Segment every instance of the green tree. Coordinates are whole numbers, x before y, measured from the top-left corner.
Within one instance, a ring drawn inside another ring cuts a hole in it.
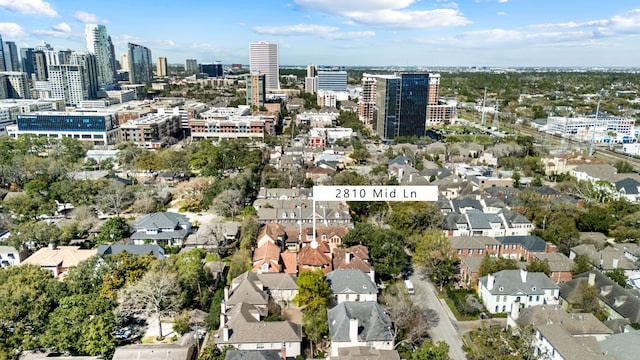
[[[412,354],[410,360],[450,360],[449,354],[449,345],[443,341],[439,341],[435,343],[430,341],[424,341]]]
[[[593,267],[593,265],[590,260],[586,255],[576,255],[576,256],[573,260],[573,266],[571,271],[573,275],[576,275],[590,271]]]
[[[113,301],[90,294],[72,295],[61,299],[58,307],[51,313],[45,334],[41,337],[42,345],[55,351],[84,354],[93,356],[101,355],[106,357],[113,353],[115,346],[115,340],[113,336],[113,332],[115,325],[115,317],[112,311],[115,307]]]
[[[516,170],[514,170],[512,175],[513,185],[514,188],[520,188],[521,186],[521,181],[520,183],[521,177],[520,172]]]
[[[598,294],[598,289],[586,283],[581,283],[578,292],[577,301],[571,304],[571,311],[576,311],[592,313],[598,320],[603,321],[608,320],[608,311],[601,303]]]
[[[124,238],[130,235],[130,228],[128,224],[124,218],[118,216],[110,218],[104,222],[100,229],[96,239],[97,242],[103,244],[110,243],[114,243],[120,241]]]
[[[61,233],[60,228],[55,225],[42,221],[31,222],[31,221],[22,223],[16,226],[12,231],[8,241],[11,245],[17,249],[21,248],[28,243],[32,243],[37,248],[41,248],[49,245],[50,244],[58,245]]]
[[[443,219],[440,209],[434,203],[424,202],[394,202],[391,207],[392,210],[388,222],[391,227],[399,232],[407,238],[415,234],[421,234],[429,229],[441,229],[442,225]]]
[[[357,223],[353,230],[349,231],[343,239],[343,245],[346,246],[361,244],[368,246],[370,250],[370,256],[373,260],[373,264],[377,274],[381,277],[386,279],[399,277],[407,262],[407,256],[403,246],[404,240],[401,234],[395,230],[389,229],[379,228],[371,224],[361,223]]]
[[[479,329],[474,331],[470,335],[470,341],[462,347],[469,360],[512,360],[516,359],[529,360],[536,359],[534,342],[535,340],[530,329],[516,329],[509,327],[505,329],[484,326]]]
[[[101,271],[100,287],[98,294],[106,298],[112,299],[116,297],[118,291],[126,285],[134,283],[138,281],[151,269],[160,261],[152,255],[148,254],[143,256],[131,254],[126,252],[121,253],[110,255],[104,257],[105,265],[101,267]]]
[[[173,265],[176,271],[181,288],[183,291],[183,303],[188,306],[195,306],[201,309],[206,310],[210,296],[210,290],[208,285],[212,282],[211,273],[204,268],[204,260],[207,253],[202,249],[194,249],[187,252],[181,253],[169,260],[176,262]]]
[[[251,270],[251,262],[252,258],[250,249],[240,248],[232,257],[229,266],[229,270],[227,276],[227,283],[230,284],[231,280],[247,271]]]
[[[327,314],[326,310],[330,304],[331,300],[331,290],[322,270],[301,272],[296,281],[298,288],[298,294],[294,297],[293,302],[298,306],[302,308],[302,318],[303,330],[310,342],[312,355],[313,353],[313,344],[318,342],[328,331]]]
[[[490,255],[485,255],[481,261],[478,272],[478,277],[482,277],[504,270],[512,270],[519,269],[515,260],[503,257],[498,257],[494,258],[489,256]]]
[[[615,163],[614,166],[616,168],[617,172],[621,174],[624,173],[632,173],[634,169],[633,168],[633,167],[629,162],[620,160]]]
[[[548,259],[541,260],[534,258],[527,266],[527,271],[530,272],[542,272],[546,274],[546,275],[550,277],[551,271]]]
[[[629,286],[627,282],[627,278],[625,274],[624,275],[624,270],[620,268],[616,268],[616,269],[610,271],[604,272],[604,276],[605,275],[609,278],[614,281],[619,285],[624,288],[628,288]]]
[[[624,216],[618,220],[613,223],[611,228],[610,235],[614,237],[618,241],[637,241],[640,237],[640,211],[639,211]]]
[[[607,234],[611,226],[615,219],[612,215],[609,207],[602,206],[601,204],[596,204],[592,202],[586,206],[585,212],[581,213],[576,223],[578,230],[586,232],[600,232]]]
[[[190,330],[190,316],[189,311],[185,310],[183,310],[174,320],[173,329],[175,332],[182,336]]]

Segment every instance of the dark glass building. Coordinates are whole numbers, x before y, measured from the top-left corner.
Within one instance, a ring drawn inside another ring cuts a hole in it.
[[[399,109],[400,117],[396,136],[424,136],[426,126],[427,104],[429,84],[429,73],[417,74],[401,74],[401,88],[400,105]]]
[[[130,84],[143,84],[150,86],[153,80],[153,72],[151,50],[146,47],[128,42],[129,77]]]
[[[376,124],[373,129],[384,139],[393,139],[397,134],[399,115],[400,93],[400,86],[401,78],[394,76],[382,76],[377,79],[376,106],[375,114]]]
[[[106,114],[92,113],[75,113],[53,112],[47,112],[45,113],[39,113],[19,114],[17,121],[18,131],[39,132],[104,132],[112,130],[115,126],[115,116],[110,113]]]
[[[205,73],[210,77],[222,77],[223,75],[223,64],[218,62],[211,64],[201,64],[200,67],[200,73]]]

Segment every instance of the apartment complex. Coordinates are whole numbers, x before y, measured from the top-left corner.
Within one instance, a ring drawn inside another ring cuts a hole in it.
[[[156,69],[156,76],[159,77],[165,77],[168,75],[168,71],[167,58],[165,57],[159,57],[157,58]]]
[[[121,137],[121,141],[130,141],[141,147],[156,149],[161,147],[164,138],[171,137],[178,137],[180,133],[180,125],[181,121],[179,115],[171,114],[150,114],[142,118],[127,121],[126,123],[120,125]]]

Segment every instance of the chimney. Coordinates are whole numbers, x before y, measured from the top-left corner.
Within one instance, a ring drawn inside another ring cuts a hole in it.
[[[227,325],[224,325],[223,330],[222,328],[223,336],[223,340],[224,342],[228,342],[229,340],[229,329]]]
[[[488,290],[492,290],[494,286],[495,280],[495,278],[493,274],[488,274],[487,277],[487,288]]]
[[[50,242],[48,245],[49,250],[56,250],[56,245],[54,243]]]
[[[229,287],[224,287],[224,298],[225,302],[228,301],[229,297]]]
[[[220,316],[220,326],[224,326],[226,323],[226,317],[224,313],[221,313]]]
[[[358,340],[358,319],[352,318],[350,318],[349,323],[349,338],[351,342],[357,342]]]
[[[594,272],[590,272],[592,273],[589,273],[588,284],[590,286],[595,286],[595,280],[596,274]]]
[[[283,342],[282,345],[280,355],[281,359],[286,360],[287,356],[286,345],[287,344]]]
[[[520,274],[522,283],[526,283],[527,279],[527,273],[529,272],[525,271],[527,270],[521,269]]]
[[[613,262],[612,265],[614,269],[618,268],[619,260],[620,259],[615,258],[614,260],[613,258]]]
[[[345,262],[346,264],[350,263],[351,256],[350,252],[346,252],[345,257]]]

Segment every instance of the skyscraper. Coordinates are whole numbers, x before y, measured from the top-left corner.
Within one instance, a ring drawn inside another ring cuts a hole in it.
[[[36,81],[46,81],[48,77],[46,57],[45,52],[37,49],[33,51],[34,71],[34,77]]]
[[[21,67],[23,72],[26,72],[29,77],[34,74],[35,65],[34,56],[34,48],[21,48],[20,53]]]
[[[159,57],[157,58],[156,69],[156,76],[159,77],[166,77],[168,73],[168,70],[167,61],[166,57]]]
[[[123,53],[120,58],[121,66],[121,70],[124,71],[129,71],[129,64],[128,53]]]
[[[367,126],[371,127],[375,127],[374,118],[374,112],[376,104],[376,77],[365,73],[362,77],[362,89],[358,101],[358,112],[360,121]]]
[[[8,61],[5,58],[4,45],[3,47],[4,41],[3,43],[2,38],[0,34],[0,71],[7,71],[6,61]]]
[[[317,90],[343,91],[342,92],[346,91],[347,83],[347,71],[317,71]]]
[[[26,73],[22,72],[10,71],[12,72],[0,72],[0,75],[4,75],[0,79],[1,80],[6,79],[6,85],[4,86],[6,89],[6,95],[8,98],[19,99],[26,99],[31,98],[31,89],[29,85],[28,78]]]
[[[11,41],[6,41],[3,46],[4,48],[4,58],[6,71],[13,71],[17,72],[21,70],[18,50],[15,42]]]
[[[400,95],[400,88],[401,78],[394,75],[380,75],[375,77],[377,82],[376,89],[376,120],[374,130],[384,139],[393,139],[398,135],[397,132],[399,117]]]
[[[89,52],[95,55],[98,72],[98,81],[100,86],[108,86],[115,83],[115,58],[113,53],[113,45],[104,25],[94,24],[85,24],[85,35],[87,48]]]
[[[401,74],[401,81],[400,114],[397,132],[397,136],[424,136],[426,124],[427,104],[429,85],[429,73],[413,73],[411,74]]]
[[[310,93],[316,93],[318,89],[317,84],[318,86],[317,77],[317,69],[315,65],[311,64],[307,66],[307,74],[305,78],[305,92]]]
[[[69,54],[68,61],[64,63],[48,66],[49,80],[52,98],[56,98],[65,99],[66,105],[77,105],[80,101],[96,98],[98,87],[97,65],[96,56],[90,53],[73,52]]]
[[[266,77],[264,73],[255,72],[250,74],[247,78],[246,85],[246,93],[247,98],[246,103],[254,109],[257,110],[264,106],[266,93],[266,85],[265,81]]]
[[[185,72],[190,73],[194,73],[198,71],[198,64],[196,59],[186,59],[185,62]]]
[[[150,86],[153,80],[152,57],[150,49],[146,47],[128,42],[129,77],[129,82],[132,84],[143,84]]]
[[[269,43],[265,41],[250,44],[250,72],[253,73],[258,72],[265,74],[266,88],[269,89],[280,89],[279,74],[278,44],[273,43]]]
[[[214,62],[216,63],[210,64],[201,64],[200,67],[200,73],[205,73],[210,77],[222,77],[223,75],[223,66],[222,62],[218,61]]]

